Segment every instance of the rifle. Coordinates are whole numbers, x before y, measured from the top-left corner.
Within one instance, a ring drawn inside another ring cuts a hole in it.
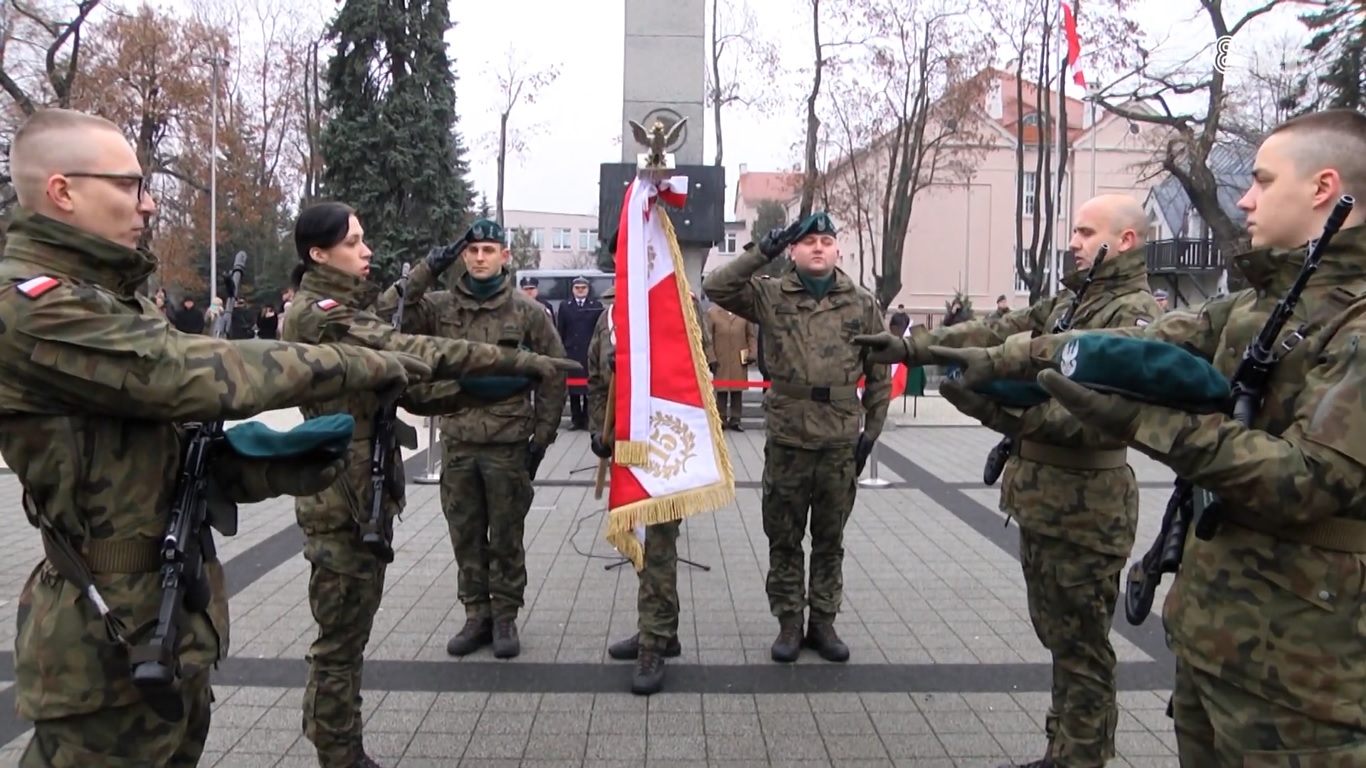
[[[1262,403],[1274,368],[1304,337],[1308,324],[1303,324],[1277,345],[1281,332],[1289,321],[1310,279],[1318,268],[1326,248],[1354,207],[1354,199],[1344,194],[1330,213],[1320,237],[1310,243],[1307,254],[1296,280],[1276,305],[1254,341],[1248,346],[1231,379],[1231,414],[1238,423],[1248,428]],[[1126,579],[1125,610],[1127,620],[1134,625],[1140,625],[1150,613],[1156,590],[1163,575],[1178,573],[1189,529],[1193,523],[1196,537],[1207,542],[1212,539],[1222,519],[1222,503],[1219,497],[1178,477],[1156,540],[1140,561],[1131,566]]]
[[[1075,314],[1094,279],[1097,270],[1108,254],[1108,244],[1102,244],[1083,282],[1064,315],[1053,326],[1049,334],[1063,333],[1071,330],[1075,320]],[[1015,437],[1007,435],[989,453],[983,471],[983,481],[986,486],[993,486],[999,478],[1014,448]],[[1034,337],[1040,335],[1035,332]]]
[[[384,505],[384,492],[392,471],[391,464],[394,454],[399,449],[397,404],[396,400],[390,403],[381,405],[374,419],[374,432],[371,457],[371,505],[369,518],[361,525],[362,543],[377,559],[386,564],[394,562],[394,552],[388,530]],[[405,262],[397,284],[398,302],[391,321],[394,329],[401,330],[406,300],[406,291],[411,265]]]
[[[236,534],[236,520],[210,520],[207,499],[208,469],[213,452],[222,441],[224,421],[186,423],[186,435],[169,520],[162,539],[160,577],[161,597],[155,628],[147,643],[129,649],[132,681],[152,710],[167,722],[177,722],[184,718],[184,703],[175,685],[180,671],[178,648],[181,637],[180,615],[182,609],[188,613],[199,613],[206,609],[212,598],[210,586],[204,575],[204,561],[216,555],[212,533],[214,527],[229,537]],[[210,332],[215,339],[227,337],[248,255],[244,252],[238,252],[228,279],[223,311]]]

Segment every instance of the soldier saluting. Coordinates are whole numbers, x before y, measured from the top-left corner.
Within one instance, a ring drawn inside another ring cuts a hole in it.
[[[1001,391],[997,403],[946,381],[940,391],[961,410],[1018,442],[1003,471],[1000,507],[1020,525],[1020,556],[1030,616],[1038,638],[1053,655],[1054,699],[1045,717],[1046,756],[1029,767],[1098,768],[1115,755],[1114,735],[1118,716],[1115,654],[1109,638],[1122,570],[1132,550],[1138,518],[1138,488],[1122,442],[1085,427],[1035,385],[1025,386],[1038,394],[1033,402],[1015,392]],[[870,359],[916,367],[938,361],[932,349],[1002,344],[1008,337],[1049,334],[1071,308],[1071,322],[1078,328],[1142,328],[1162,313],[1149,291],[1146,269],[1146,216],[1138,202],[1125,195],[1103,195],[1085,202],[1076,212],[1070,243],[1078,268],[1062,280],[1067,290],[1000,317],[963,322],[930,331],[918,325],[907,338],[883,334],[853,340],[871,351]],[[1096,265],[1101,246],[1109,245],[1110,253]],[[1091,281],[1079,298],[1078,294],[1088,274]]]
[[[1366,214],[1358,205],[1331,239],[1272,349],[1282,354],[1248,425],[1224,413],[1196,413],[1087,389],[1067,378],[1089,367],[1062,352],[1082,341],[1077,333],[1009,341],[1001,347],[960,351],[967,384],[998,378],[1034,378],[1081,422],[1163,463],[1183,479],[1219,498],[1223,522],[1207,540],[1191,535],[1164,607],[1163,626],[1177,661],[1171,706],[1181,766],[1366,766],[1366,655],[1363,644],[1363,607],[1366,603],[1366,361],[1361,348],[1366,331]],[[1206,360],[1228,378],[1301,272],[1308,253],[1306,243],[1322,236],[1328,216],[1343,195],[1366,195],[1366,115],[1344,108],[1303,115],[1274,128],[1257,151],[1250,188],[1241,199],[1253,250],[1231,260],[1250,285],[1246,290],[1207,301],[1197,313],[1172,312],[1146,327],[1104,332],[1172,343]],[[1115,390],[1163,389],[1121,381]],[[1150,371],[1160,383],[1171,372]],[[1054,370],[1062,356],[1066,375]]]
[[[884,424],[892,386],[886,366],[865,361],[850,341],[857,335],[876,333],[884,328],[878,302],[837,267],[840,255],[832,220],[820,211],[784,230],[773,230],[729,264],[712,272],[702,283],[710,301],[761,327],[764,358],[773,380],[764,402],[767,434],[763,480],[762,519],[770,550],[770,566],[766,586],[771,610],[781,626],[770,653],[775,661],[795,662],[803,642],[829,661],[846,662],[850,652],[833,627],[842,601],[843,532],[854,504],[858,477]],[[761,280],[755,273],[788,250],[794,267],[779,279]],[[805,583],[803,542],[809,513],[812,539],[809,594]],[[861,376],[865,381],[861,401],[858,389]],[[809,625],[802,631],[809,606]]]
[[[209,667],[227,656],[228,614],[223,565],[204,548],[208,607],[184,612],[178,654],[179,677],[174,692],[184,716],[170,723],[146,702],[131,678],[129,633],[156,623],[161,593],[160,552],[182,454],[182,422],[246,419],[261,412],[398,386],[431,371],[417,358],[343,345],[312,345],[270,340],[233,341],[178,332],[151,300],[137,294],[157,268],[156,258],[137,248],[146,220],[156,209],[136,153],[117,125],[102,118],[59,108],[33,113],[12,139],[10,166],[21,210],[8,228],[0,282],[0,452],[24,488],[25,511],[42,534],[46,558],[34,569],[20,596],[15,660],[18,713],[36,726],[19,764],[27,768],[53,768],[100,763],[145,766],[198,764],[211,722]],[[246,502],[321,491],[336,479],[339,469],[242,458],[216,448],[210,460],[210,501]]]

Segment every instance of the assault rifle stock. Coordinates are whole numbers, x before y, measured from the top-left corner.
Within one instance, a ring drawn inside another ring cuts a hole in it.
[[[183,450],[168,524],[162,539],[160,575],[161,598],[155,627],[147,643],[130,648],[131,675],[134,684],[152,710],[168,722],[177,722],[184,718],[183,702],[175,684],[180,672],[178,653],[181,636],[180,618],[182,609],[189,614],[205,611],[211,599],[211,589],[204,575],[204,561],[216,555],[209,519],[207,493],[209,464],[215,449],[223,439],[223,420],[187,424]],[[246,252],[237,252],[229,277],[223,310],[210,331],[215,338],[227,338],[247,260]],[[236,534],[235,521],[214,521],[214,525],[228,535]]]
[[[398,425],[397,400],[386,404],[382,403],[374,419],[374,431],[371,449],[371,503],[369,517],[362,525],[362,544],[380,561],[387,564],[394,561],[394,551],[390,540],[385,509],[385,486],[392,472],[391,462],[399,447],[397,435]],[[411,264],[403,263],[401,275],[397,283],[398,303],[391,322],[394,328],[401,331]]]
[[[1103,244],[1087,273],[1086,278],[1065,313],[1052,327],[1050,335],[1070,331],[1075,321],[1075,314],[1094,279],[1097,270],[1108,254],[1108,244]],[[991,450],[984,465],[983,476],[984,485],[993,486],[1002,473],[1014,448],[1014,437],[1007,435]]]
[[[1248,346],[1231,379],[1231,416],[1247,428],[1260,408],[1276,364],[1302,340],[1307,329],[1304,324],[1281,341],[1280,337],[1313,274],[1317,271],[1327,246],[1354,207],[1354,198],[1343,195],[1330,213],[1321,236],[1309,244],[1305,260],[1295,281],[1275,306],[1254,341]],[[1207,542],[1213,538],[1222,518],[1222,503],[1218,497],[1178,477],[1157,538],[1142,558],[1130,568],[1126,581],[1125,610],[1127,620],[1134,625],[1140,625],[1150,613],[1156,590],[1163,576],[1179,570],[1189,529],[1193,526],[1196,537]]]

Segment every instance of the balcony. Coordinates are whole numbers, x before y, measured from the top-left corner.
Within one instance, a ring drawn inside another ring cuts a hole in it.
[[[1169,273],[1183,274],[1217,272],[1225,270],[1225,261],[1213,241],[1181,238],[1154,241],[1148,244],[1147,269],[1150,274]]]

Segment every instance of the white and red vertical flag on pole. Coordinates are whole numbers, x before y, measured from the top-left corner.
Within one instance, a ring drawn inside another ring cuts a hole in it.
[[[1068,64],[1073,73],[1073,79],[1076,84],[1084,88],[1086,84],[1084,73],[1080,66],[1079,59],[1081,49],[1080,40],[1077,32],[1076,21],[1071,6],[1066,0],[1062,0],[1062,11]]]
[[[616,296],[612,309],[616,353],[614,417],[614,454],[610,477],[607,540],[639,570],[643,567],[643,528],[722,508],[734,500],[734,477],[702,346],[701,331],[673,226],[661,203],[681,207],[686,199],[686,177],[661,178],[643,171],[628,188],[620,220],[616,267]]]

